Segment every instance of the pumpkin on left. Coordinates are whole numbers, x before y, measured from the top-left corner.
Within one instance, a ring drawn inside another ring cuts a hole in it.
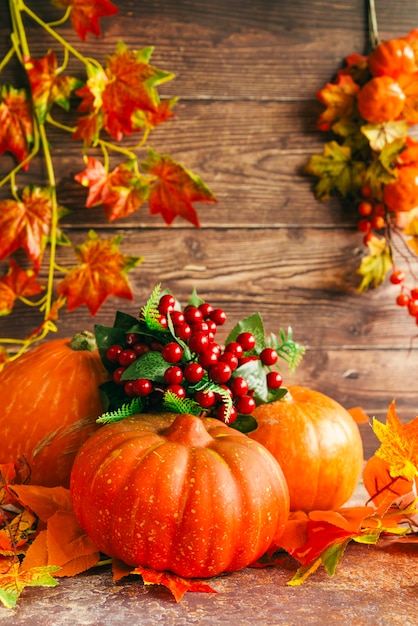
[[[49,487],[61,485],[68,488],[70,473],[75,455],[80,447],[97,427],[96,420],[103,410],[98,386],[106,380],[107,375],[100,358],[92,333],[86,331],[71,338],[51,340],[37,346],[6,365],[0,373],[1,404],[0,409],[0,463],[15,462],[22,458],[30,467],[30,483]]]

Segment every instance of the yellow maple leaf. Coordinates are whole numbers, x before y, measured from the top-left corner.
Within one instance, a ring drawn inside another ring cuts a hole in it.
[[[363,258],[359,267],[356,272],[363,277],[358,290],[361,293],[371,287],[375,288],[383,282],[388,272],[392,267],[391,252],[385,237],[380,238],[373,235],[367,243],[370,253]]]
[[[389,406],[386,424],[384,424],[373,417],[373,429],[381,443],[375,455],[389,463],[390,469],[390,475],[393,477],[403,477],[409,480],[414,480],[418,475],[418,417],[406,424],[402,423],[397,415],[395,408],[395,400]]]
[[[6,608],[10,608],[14,607],[23,589],[28,586],[53,586],[57,585],[57,581],[50,575],[60,569],[56,567],[39,567],[26,571],[22,571],[20,567],[19,560],[14,557],[8,559],[2,559],[0,563],[0,600]]]

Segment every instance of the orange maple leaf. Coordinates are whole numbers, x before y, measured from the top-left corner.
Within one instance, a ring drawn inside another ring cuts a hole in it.
[[[116,582],[122,578],[129,575],[138,575],[142,577],[144,584],[153,584],[162,585],[168,588],[172,593],[176,601],[179,602],[187,591],[196,592],[213,593],[217,593],[213,588],[202,580],[194,579],[187,579],[171,573],[163,571],[157,571],[139,566],[132,567],[114,558],[112,564],[113,580]]]
[[[72,7],[71,14],[71,20],[73,28],[81,40],[85,41],[89,32],[97,36],[101,35],[99,23],[100,18],[114,15],[118,13],[118,8],[109,0],[52,0],[53,5],[64,8]]]
[[[9,199],[0,201],[0,259],[4,259],[19,248],[23,248],[26,252],[37,270],[40,266],[51,227],[52,213],[51,189],[29,186],[23,190],[21,200],[19,201]]]
[[[387,417],[386,424],[382,423],[375,418],[373,420],[373,429],[381,443],[375,455],[388,462],[390,470],[391,477],[403,477],[408,480],[412,480],[418,476],[418,417],[403,425],[397,415],[395,407],[395,400],[389,406]]]
[[[39,294],[43,290],[43,286],[37,281],[37,273],[33,269],[25,270],[21,269],[14,259],[10,259],[9,263],[9,267],[6,275],[0,278],[0,317],[11,313],[16,299]]]
[[[363,482],[366,489],[379,514],[383,514],[388,511],[392,504],[407,494],[411,493],[413,489],[413,481],[409,480],[402,476],[393,477],[390,473],[390,466],[388,462],[377,456],[373,455],[367,462],[363,471]]]
[[[74,248],[76,254],[80,261],[79,265],[69,271],[65,278],[60,282],[57,288],[59,295],[67,298],[67,310],[70,311],[84,304],[88,307],[92,315],[95,315],[108,296],[112,295],[130,300],[134,298],[126,275],[128,271],[141,263],[143,258],[124,255],[119,252],[120,236],[116,236],[108,240],[101,240],[95,232],[90,230],[84,243]]]
[[[7,85],[3,85],[0,90],[0,154],[6,152],[10,152],[14,155],[18,162],[22,162],[29,154],[29,149],[33,141],[33,127],[31,107],[25,89],[16,89]],[[28,163],[27,162],[22,169],[28,170]]]
[[[54,103],[56,103],[68,111],[70,106],[70,97],[73,90],[81,86],[81,81],[73,77],[67,76],[60,76],[57,72],[58,63],[54,51],[50,51],[42,59],[26,58],[24,64],[31,86],[32,97],[35,109],[40,123],[44,123],[47,115]]]
[[[333,124],[340,120],[349,118],[352,116],[356,101],[356,96],[360,89],[359,85],[355,83],[351,76],[347,74],[340,74],[335,83],[329,83],[321,90],[317,92],[317,97],[319,101],[326,105],[326,108],[320,116],[317,125],[318,129],[323,130],[329,130]]]
[[[196,226],[200,226],[196,211],[193,206],[193,202],[217,202],[216,198],[198,175],[192,173],[167,155],[161,155],[148,148],[147,160],[142,164],[145,172],[155,177],[148,200],[151,215],[160,213],[167,224],[171,225],[176,216],[180,216]]]

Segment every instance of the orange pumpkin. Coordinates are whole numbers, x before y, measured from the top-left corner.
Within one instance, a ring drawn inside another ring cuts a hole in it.
[[[387,75],[396,78],[401,74],[410,74],[416,72],[417,68],[415,60],[414,50],[410,44],[404,39],[393,39],[378,44],[369,57],[369,66],[371,73],[375,76],[380,76]]]
[[[392,78],[388,76],[378,76],[373,78],[363,86],[358,95],[357,103],[360,114],[364,119],[372,124],[379,124],[397,119],[401,114],[405,104],[405,95],[399,84]]]
[[[274,458],[264,447],[214,418],[202,418],[187,414],[160,413],[138,415],[101,427],[81,448],[74,462],[71,479],[71,491],[75,513],[80,524],[102,552],[134,566],[142,566],[161,571],[170,571],[185,577],[207,577],[244,568],[264,554],[273,541],[276,545],[282,533],[289,511],[288,490],[281,468]]]
[[[291,510],[302,510],[307,512],[315,509],[324,510],[335,509],[342,505],[352,496],[361,475],[363,463],[363,451],[362,442],[358,428],[351,416],[339,403],[323,394],[300,386],[289,386],[289,392],[282,400],[258,406],[253,413],[259,427],[248,436],[264,445],[280,463],[288,484]]]
[[[92,333],[77,334],[73,339],[57,339],[40,344],[6,365],[0,373],[1,402],[0,417],[0,464],[23,459],[29,464],[31,483],[46,486],[68,486],[72,462],[79,447],[97,427],[95,420],[103,411],[98,385],[106,380],[106,373],[100,359]]]
[[[384,201],[391,212],[406,212],[411,210],[418,206],[418,167],[416,162],[414,164],[402,166],[397,168],[397,179],[392,183],[386,184],[384,188]]]

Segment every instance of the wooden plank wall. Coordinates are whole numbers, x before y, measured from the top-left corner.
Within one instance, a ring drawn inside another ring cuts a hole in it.
[[[359,281],[355,273],[363,252],[362,237],[356,230],[355,217],[336,200],[321,205],[313,197],[313,182],[302,173],[310,154],[321,152],[324,136],[315,131],[316,119],[322,109],[314,94],[333,78],[344,57],[353,52],[364,53],[367,43],[367,24],[364,0],[345,2],[323,0],[114,0],[120,11],[115,18],[101,20],[102,38],[91,36],[82,45],[68,25],[62,29],[67,39],[102,61],[120,39],[133,49],[154,45],[153,64],[174,73],[177,77],[159,90],[163,96],[178,96],[177,116],[154,131],[148,143],[157,151],[166,152],[203,177],[218,199],[217,205],[199,204],[200,230],[179,219],[168,229],[158,217],[149,217],[147,207],[119,222],[107,224],[101,208],[83,209],[85,191],[71,179],[83,166],[79,145],[52,131],[61,202],[73,212],[62,223],[72,242],[82,242],[88,229],[93,228],[102,236],[123,235],[122,252],[144,256],[144,263],[129,275],[136,299],[131,303],[110,298],[94,320],[85,307],[62,317],[58,334],[65,336],[81,328],[92,328],[94,321],[111,325],[116,308],[136,314],[157,281],[172,290],[183,303],[195,286],[200,295],[228,312],[230,324],[255,311],[260,311],[269,330],[292,327],[295,338],[308,348],[304,361],[290,382],[305,384],[330,395],[348,408],[359,404],[369,413],[384,419],[389,404],[394,397],[403,421],[417,415],[418,326],[395,305],[396,288],[390,285],[361,296],[355,291]],[[418,5],[415,0],[376,0],[380,38],[386,39],[404,35],[418,26]],[[17,305],[14,315],[0,320],[0,335],[26,335],[34,326],[34,315],[28,307]],[[51,44],[35,26],[28,24],[32,56],[43,56]],[[2,55],[9,46],[7,2],[1,0],[0,43]],[[61,14],[46,0],[27,1],[48,21]],[[368,455],[377,445],[368,425],[362,428]],[[59,254],[63,266],[75,264],[70,249]],[[1,82],[15,80],[12,63],[4,70]],[[12,160],[7,155],[0,158],[0,174],[10,167]],[[9,191],[2,188],[1,198]]]

